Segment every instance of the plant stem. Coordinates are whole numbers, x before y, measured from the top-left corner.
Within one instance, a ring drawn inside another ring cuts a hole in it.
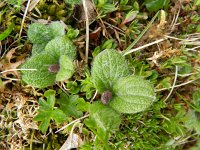
[[[30,141],[30,150],[32,150],[33,143],[33,139],[35,130],[33,130]]]

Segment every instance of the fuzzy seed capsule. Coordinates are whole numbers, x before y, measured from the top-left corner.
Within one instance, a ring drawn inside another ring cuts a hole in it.
[[[58,64],[54,64],[52,65],[51,65],[48,67],[48,71],[52,73],[57,73],[59,71],[60,67],[60,65]]]
[[[104,104],[108,104],[109,100],[110,101],[112,97],[112,92],[108,91],[104,91],[102,95],[101,96],[101,102]]]

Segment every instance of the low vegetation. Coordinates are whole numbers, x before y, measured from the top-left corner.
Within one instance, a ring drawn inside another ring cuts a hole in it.
[[[199,82],[200,76],[200,0],[186,0],[180,1],[168,0],[45,0],[5,0],[0,3],[0,137],[0,149],[44,149],[48,150],[57,149],[63,150],[76,148],[82,150],[97,149],[101,150],[120,149],[152,150],[153,149],[196,150],[200,149],[200,86]]]

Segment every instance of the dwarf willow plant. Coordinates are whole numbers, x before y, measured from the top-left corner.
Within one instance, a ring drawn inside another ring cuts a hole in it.
[[[28,37],[33,44],[32,55],[21,67],[22,71],[22,80],[28,84],[38,88],[43,88],[53,84],[56,81],[61,81],[69,79],[73,75],[74,69],[73,60],[76,55],[75,47],[71,41],[65,35],[65,31],[64,26],[58,22],[54,22],[48,25],[37,23],[31,24],[28,30]]]
[[[121,121],[121,113],[136,113],[144,110],[148,108],[152,104],[155,99],[155,94],[153,86],[146,80],[139,76],[131,75],[126,61],[122,54],[118,53],[115,49],[106,49],[100,53],[96,56],[93,62],[91,74],[92,81],[95,87],[101,95],[101,102],[95,102],[90,105],[89,113],[90,115],[84,122],[87,127],[96,134],[95,142],[90,144],[90,147],[94,145],[94,149],[104,149],[108,150],[111,149],[108,143],[110,136],[113,132],[119,128]]]
[[[153,87],[149,82],[138,76],[130,75],[129,68],[128,70],[128,65],[125,59],[121,54],[116,51],[111,49],[107,49],[97,55],[94,60],[92,70],[92,80],[95,86],[99,93],[103,94],[102,95],[101,101],[105,104],[106,104],[118,112],[123,113],[136,113],[144,110],[150,106],[153,102],[155,98],[154,88]]]

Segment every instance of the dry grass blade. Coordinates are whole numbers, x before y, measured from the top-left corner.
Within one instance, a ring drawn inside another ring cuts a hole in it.
[[[178,72],[178,66],[176,66],[175,69],[175,75],[173,85],[168,95],[165,99],[164,102],[166,102],[171,95],[175,87],[175,85],[177,80]]]
[[[166,39],[161,39],[157,40],[153,42],[147,44],[134,49],[132,49],[125,53],[124,56],[133,52],[144,49],[145,48],[146,48],[155,44],[157,44],[165,40]]]
[[[181,10],[180,5],[177,13],[176,16],[175,14],[173,20],[171,24],[171,32],[173,32],[177,23],[179,17],[180,11]]]
[[[28,0],[25,11],[23,17],[20,30],[19,34],[19,38],[21,38],[21,36],[24,24],[25,20],[28,10],[31,0]]]
[[[182,83],[168,88],[157,89],[156,92],[160,92],[166,90],[168,90],[172,88],[175,88],[187,85],[191,83],[200,79],[200,78],[196,78],[196,79],[188,81],[189,82]]]
[[[38,69],[9,69],[11,70],[7,70],[0,72],[0,74],[2,74],[8,72],[17,71],[22,70],[26,70],[24,71],[28,70],[32,71],[36,71]]]
[[[56,133],[57,133],[63,130],[69,126],[85,118],[89,117],[89,115],[86,115],[73,121],[63,127],[55,132]]]

